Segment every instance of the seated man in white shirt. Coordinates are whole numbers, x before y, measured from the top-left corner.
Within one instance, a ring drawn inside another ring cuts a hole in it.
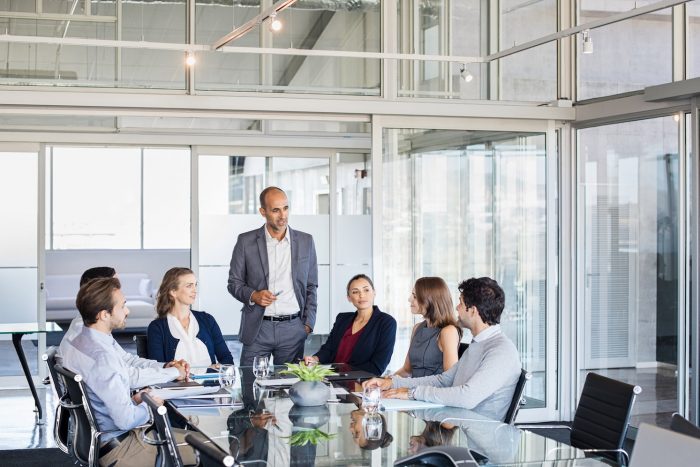
[[[121,355],[121,348],[111,335],[113,330],[123,328],[129,312],[118,278],[104,278],[91,280],[81,288],[76,299],[76,304],[85,325],[79,334],[65,346],[63,365],[68,369],[81,375],[86,386],[86,395],[92,406],[97,425],[101,431],[112,431],[102,436],[98,462],[103,466],[155,466],[157,447],[143,441],[144,429],[134,429],[150,420],[149,409],[141,398],[143,390],[131,397],[131,392],[128,367]],[[184,462],[190,465],[196,464],[196,458],[190,446],[181,446],[180,453]],[[185,433],[180,430],[173,430],[179,444],[183,442]],[[154,398],[161,405],[163,400]],[[183,378],[185,371],[181,368]]]
[[[501,331],[499,322],[504,306],[504,292],[497,282],[487,277],[469,279],[459,284],[460,300],[457,310],[460,325],[470,330],[473,336],[473,340],[456,365],[439,375],[416,378],[403,378],[396,376],[389,378],[374,378],[363,383],[364,387],[377,386],[384,390],[382,397],[421,400],[469,409],[495,420],[503,420],[510,404],[521,372],[521,365],[518,352],[513,343]]]
[[[163,363],[148,359],[141,358],[125,351],[119,346],[118,351],[128,368],[130,385],[133,390],[151,385],[163,383],[177,379],[182,380],[189,372],[189,364],[183,360]],[[67,345],[80,334],[84,326],[82,315],[78,315],[71,323],[59,346],[57,360],[60,364]],[[104,266],[87,269],[80,278],[80,288],[92,279],[117,277],[115,269],[111,267]],[[185,376],[181,376],[184,369]]]

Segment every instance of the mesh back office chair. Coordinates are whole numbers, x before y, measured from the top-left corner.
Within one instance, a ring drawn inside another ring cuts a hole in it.
[[[698,427],[678,413],[674,413],[672,417],[670,428],[672,431],[696,438],[700,438],[700,427]]]
[[[198,462],[197,466],[204,467],[230,467],[234,466],[234,458],[223,450],[217,445],[198,433],[190,433],[185,436],[185,440],[194,448]]]
[[[460,341],[458,351],[458,358],[460,358],[467,349],[469,346],[469,344],[467,343],[461,343]]]
[[[70,443],[71,449],[69,453],[81,466],[95,467],[99,466],[99,459],[100,437],[112,431],[100,431],[95,420],[92,407],[88,399],[85,395],[85,387],[82,376],[66,369],[58,363],[54,368],[59,375],[67,393],[67,401],[60,404],[69,411],[73,430]]]
[[[532,374],[523,369],[522,368],[521,374],[515,388],[512,400],[504,419],[504,423],[513,424],[522,405],[525,405],[526,400],[523,395],[525,384],[532,378]]]
[[[54,439],[59,449],[66,454],[69,454],[70,427],[69,426],[69,413],[67,409],[61,405],[61,402],[68,402],[67,395],[61,378],[54,368],[56,364],[57,347],[51,346],[41,358],[46,362],[49,372],[49,380],[59,401],[59,403],[56,408],[54,428],[53,429]]]
[[[559,425],[518,425],[519,428],[540,428],[559,429],[564,428],[570,430],[570,445],[586,452],[598,454],[617,462],[627,464],[629,460],[629,455],[623,448],[635,399],[642,391],[641,387],[632,385],[609,378],[591,372],[587,375],[571,427]]]
[[[133,339],[136,345],[136,352],[139,358],[148,358],[148,342],[147,335],[141,334],[134,334]]]
[[[142,393],[142,400],[146,403],[150,410],[154,421],[153,425],[155,429],[144,435],[144,441],[157,447],[158,453],[155,464],[158,467],[183,467],[183,462],[178,449],[167,414],[167,408],[163,405],[159,406],[147,393]]]

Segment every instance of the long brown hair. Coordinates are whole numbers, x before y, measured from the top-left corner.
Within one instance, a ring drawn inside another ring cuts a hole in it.
[[[170,291],[176,291],[179,285],[179,277],[190,274],[194,274],[191,269],[182,267],[174,267],[167,271],[164,276],[157,293],[156,300],[156,309],[158,317],[161,318],[165,317],[175,305],[175,299],[170,295]]]
[[[443,279],[439,277],[421,277],[415,283],[414,288],[417,301],[423,311],[425,318],[434,326],[438,328],[443,328],[449,325],[456,326],[461,340],[463,331],[457,322],[453,309],[453,304],[450,291],[447,285]]]

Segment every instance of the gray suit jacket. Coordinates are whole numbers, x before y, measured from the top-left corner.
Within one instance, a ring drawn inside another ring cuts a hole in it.
[[[250,305],[250,297],[254,291],[268,289],[269,268],[264,224],[261,228],[240,234],[233,251],[229,272],[228,289],[232,296],[243,303],[242,316],[239,333],[239,340],[245,345],[252,345],[260,329],[265,308],[256,304]],[[289,228],[291,243],[291,259],[292,279],[303,322],[313,329],[315,324],[317,301],[318,273],[316,253],[313,237],[309,234]]]

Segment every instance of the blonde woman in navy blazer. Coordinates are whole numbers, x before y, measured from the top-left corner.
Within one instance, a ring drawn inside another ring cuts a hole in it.
[[[356,308],[355,312],[338,314],[330,334],[326,342],[315,355],[304,357],[305,364],[347,363],[354,369],[363,370],[376,375],[381,375],[385,370],[391,359],[395,342],[397,324],[394,318],[380,310],[374,303],[375,293],[373,284],[370,278],[362,273],[353,277],[347,285],[347,298]]]
[[[157,361],[173,361],[176,356],[187,361],[193,366],[215,366],[219,363],[233,364],[233,358],[226,344],[220,329],[213,316],[205,312],[189,309],[196,299],[197,289],[196,277],[189,268],[171,268],[165,275],[157,293],[156,309],[159,317],[148,326],[148,358],[159,359],[167,359]]]

